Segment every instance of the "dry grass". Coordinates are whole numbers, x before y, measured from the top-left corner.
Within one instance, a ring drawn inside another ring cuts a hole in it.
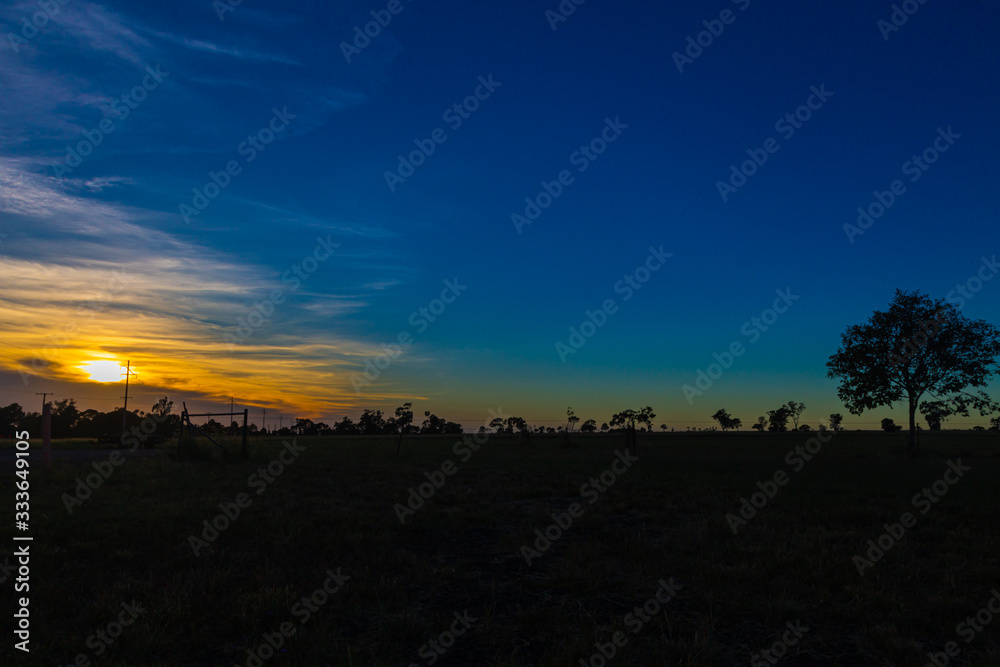
[[[32,654],[17,664],[70,665],[81,652],[98,665],[247,665],[247,651],[289,621],[297,630],[268,665],[425,665],[419,650],[466,610],[477,620],[436,665],[579,665],[620,630],[630,640],[609,665],[749,665],[753,655],[775,643],[790,620],[811,628],[779,665],[922,665],[949,641],[958,641],[962,652],[952,665],[1000,665],[1000,623],[989,625],[968,645],[956,633],[956,624],[983,607],[1000,581],[996,483],[1000,476],[1000,447],[995,433],[931,434],[916,460],[902,454],[903,435],[845,433],[835,438],[799,472],[791,472],[784,453],[807,440],[805,434],[656,434],[640,440],[639,461],[592,504],[579,498],[581,484],[609,467],[621,442],[614,436],[577,437],[491,438],[466,464],[452,452],[453,438],[408,438],[397,460],[394,438],[298,439],[307,449],[258,496],[247,477],[278,455],[281,441],[254,444],[253,461],[169,458],[126,462],[70,516],[60,500],[87,466],[63,466],[33,473]],[[959,457],[973,469],[874,566],[861,577],[851,559],[905,511],[914,511],[910,498],[942,475],[950,458]],[[724,518],[779,468],[790,472],[790,482],[734,537]],[[401,525],[392,508],[448,458],[459,468],[423,508]],[[187,538],[243,491],[253,503],[196,558]],[[519,550],[577,500],[586,510],[551,548],[528,565]],[[147,610],[97,659],[87,637],[116,618],[121,603],[135,600]],[[626,627],[624,616],[656,594],[659,580],[672,578],[684,588],[636,633]],[[352,578],[303,624],[293,605],[322,585],[330,568]],[[4,642],[4,664],[14,664],[10,642]]]

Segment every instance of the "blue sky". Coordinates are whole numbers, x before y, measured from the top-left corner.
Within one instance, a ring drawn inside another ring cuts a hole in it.
[[[498,406],[536,423],[558,424],[567,406],[600,423],[624,407],[651,404],[669,426],[703,425],[720,406],[749,422],[787,399],[805,401],[810,424],[842,408],[823,367],[845,328],[888,304],[896,287],[942,297],[969,280],[998,249],[992,197],[1000,138],[996,92],[989,84],[1000,54],[994,38],[1000,10],[986,2],[925,2],[896,30],[886,31],[891,2],[779,7],[750,0],[628,6],[589,0],[552,26],[558,2],[464,3],[375,3],[245,2],[222,14],[212,2],[123,3],[68,0],[33,35],[21,22],[43,10],[38,3],[8,3],[0,11],[5,38],[0,51],[0,253],[4,323],[0,401],[34,405],[34,392],[50,389],[90,407],[113,408],[122,388],[89,382],[76,367],[89,359],[133,360],[141,405],[164,393],[206,407],[234,394],[243,405],[328,420],[372,406],[390,410],[404,400],[473,426]],[[748,343],[746,352],[691,405],[681,390],[736,340]],[[555,347],[609,298],[618,308],[564,363]],[[845,228],[898,178],[907,188],[864,233],[849,239]],[[565,170],[573,179],[540,215],[519,231],[511,219]],[[751,344],[741,328],[787,289],[800,298]],[[614,286],[661,246],[670,256],[628,300]],[[389,187],[385,175],[440,129],[445,137],[404,182]],[[987,283],[962,309],[966,316],[998,323],[999,280]],[[237,168],[206,208],[185,220],[180,209],[232,162]],[[392,18],[349,63],[344,51],[374,11]],[[914,181],[903,165],[933,145],[941,129],[949,148]],[[749,155],[768,156],[738,190],[721,197],[719,187]],[[278,289],[283,301],[243,338],[238,323]],[[391,341],[408,332],[413,339],[385,368],[358,379]],[[418,309],[434,307],[448,280],[466,287],[422,328]],[[54,167],[90,136],[101,139],[71,172]],[[337,248],[293,289],[288,270]],[[814,107],[791,135],[775,124],[811,101]],[[618,128],[600,156],[578,153],[609,126]],[[679,71],[676,56],[701,34],[703,46]],[[252,151],[242,142],[268,128],[275,140]],[[846,422],[870,424],[902,412],[882,410]],[[473,96],[460,124],[445,112]],[[115,271],[125,271],[124,288],[110,289]]]

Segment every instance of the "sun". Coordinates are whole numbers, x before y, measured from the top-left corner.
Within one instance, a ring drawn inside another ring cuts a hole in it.
[[[78,367],[88,375],[90,379],[97,382],[116,382],[122,379],[123,368],[118,361],[110,360],[100,360],[83,363]]]

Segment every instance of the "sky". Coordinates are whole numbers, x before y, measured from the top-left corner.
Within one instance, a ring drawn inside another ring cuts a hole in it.
[[[748,424],[789,399],[807,403],[803,419],[814,426],[841,411],[848,427],[876,427],[884,415],[906,421],[900,408],[849,416],[824,368],[845,328],[888,306],[897,288],[960,301],[964,316],[1000,324],[995,192],[999,96],[991,82],[1000,60],[994,2],[761,3],[756,0],[617,4],[606,0],[490,3],[207,1],[160,2],[4,2],[0,14],[0,278],[0,401],[39,409],[44,391],[104,411],[121,405],[123,383],[92,380],[131,362],[130,405],[146,409],[161,395],[197,409],[250,408],[252,416],[336,420],[370,407],[390,411],[405,401],[472,428],[490,419],[490,409],[554,427],[564,422],[566,406],[599,424],[621,409],[651,405],[667,427],[707,426],[722,407]]]

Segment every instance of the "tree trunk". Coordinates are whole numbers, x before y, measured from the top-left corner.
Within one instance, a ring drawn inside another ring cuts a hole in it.
[[[911,398],[909,402],[909,435],[908,452],[912,454],[916,451],[917,445],[916,417],[917,405],[917,398]]]

